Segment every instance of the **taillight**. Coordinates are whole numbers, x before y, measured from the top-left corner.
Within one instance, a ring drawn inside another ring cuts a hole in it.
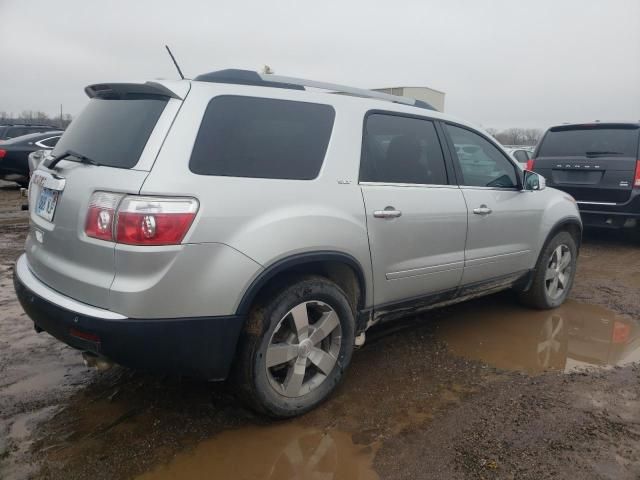
[[[113,230],[114,232],[116,209],[123,195],[119,194],[104,192],[94,192],[90,200],[85,225],[85,232],[87,236],[103,240],[114,241]]]
[[[87,236],[103,240],[132,245],[169,245],[181,243],[192,223],[198,211],[198,200],[187,198],[127,196],[120,194],[105,192],[95,192],[91,197],[85,224],[85,232]]]
[[[638,160],[637,159],[634,179],[633,188],[640,188],[640,160]]]
[[[4,158],[6,154],[6,150],[0,149],[0,159]]]
[[[525,169],[529,171],[533,171],[534,170],[535,160],[536,159],[532,158],[528,160],[526,164],[526,168]]]
[[[198,203],[195,199],[187,198],[171,198],[127,196],[123,199],[117,212],[116,235],[116,242],[133,245],[165,245],[180,244],[190,227],[196,215],[198,208]]]

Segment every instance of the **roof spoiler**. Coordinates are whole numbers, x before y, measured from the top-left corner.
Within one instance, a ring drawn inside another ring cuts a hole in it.
[[[163,85],[155,82],[147,82],[145,83],[118,83],[98,84],[90,85],[85,88],[85,92],[89,98],[114,99],[123,99],[141,97],[160,97],[181,99],[181,97]]]

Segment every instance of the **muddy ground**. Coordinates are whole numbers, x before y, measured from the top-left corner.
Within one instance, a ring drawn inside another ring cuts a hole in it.
[[[352,479],[533,478],[640,478],[640,312],[640,241],[610,232],[590,232],[584,240],[576,282],[570,301],[557,311],[533,312],[520,307],[511,293],[504,293],[442,310],[370,333],[365,347],[354,355],[353,363],[341,386],[327,403],[298,420],[270,423],[239,406],[228,386],[140,374],[119,368],[102,373],[84,368],[79,354],[44,334],[36,334],[15,300],[11,279],[13,262],[21,251],[27,226],[17,189],[0,184],[0,478],[103,479],[148,478]]]

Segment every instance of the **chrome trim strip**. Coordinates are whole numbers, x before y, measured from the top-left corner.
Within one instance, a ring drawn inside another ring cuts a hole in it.
[[[378,186],[401,187],[419,187],[440,188],[459,189],[459,185],[453,185],[431,184],[426,184],[398,183],[376,182],[365,181],[361,181],[358,185],[367,186]]]
[[[31,180],[31,185],[35,185],[57,191],[63,191],[66,183],[66,179],[57,175],[52,174],[49,172],[41,169],[37,169],[32,175]]]
[[[59,293],[42,283],[30,270],[26,256],[26,254],[22,254],[19,258],[16,264],[16,274],[24,286],[43,299],[65,309],[82,315],[109,320],[125,320],[127,317],[114,312],[85,304]]]
[[[607,202],[602,202],[582,201],[577,201],[578,204],[593,205],[613,206],[619,205],[617,203]]]
[[[527,191],[525,190],[520,190],[519,188],[515,187],[494,187],[478,186],[474,186],[460,185],[461,190],[481,190],[504,191]]]

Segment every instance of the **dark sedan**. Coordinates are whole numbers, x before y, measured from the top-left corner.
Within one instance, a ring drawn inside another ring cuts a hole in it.
[[[0,178],[9,181],[13,181],[23,186],[28,186],[29,176],[28,158],[29,154],[37,150],[52,150],[64,132],[57,130],[52,131],[44,132],[25,135],[4,141],[0,141]]]

